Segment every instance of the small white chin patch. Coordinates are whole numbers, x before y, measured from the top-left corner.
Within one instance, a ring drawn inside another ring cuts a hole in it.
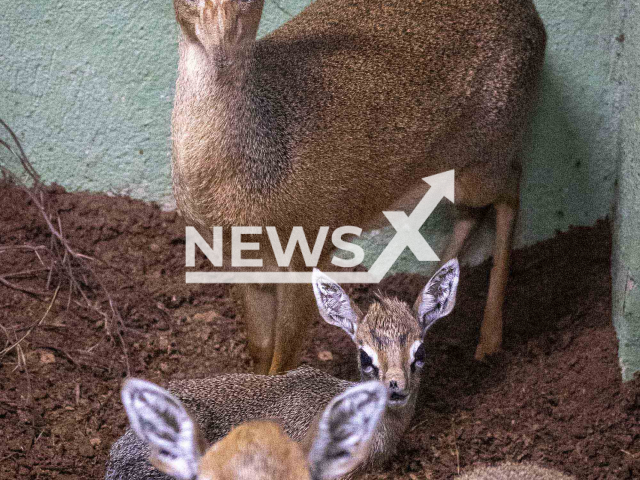
[[[406,396],[400,399],[397,399],[389,398],[388,403],[389,407],[394,408],[402,407],[407,404],[408,401],[410,397],[410,395],[406,395]]]

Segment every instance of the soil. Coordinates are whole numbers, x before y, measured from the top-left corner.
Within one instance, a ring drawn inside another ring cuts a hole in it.
[[[178,215],[129,198],[65,192],[59,187],[49,188],[51,208],[59,213],[64,233],[77,251],[94,258],[94,269],[113,298],[124,320],[119,342],[115,327],[94,310],[79,306],[64,281],[53,304],[51,298],[58,280],[41,271],[18,278],[7,274],[42,268],[33,249],[0,251],[0,275],[23,287],[42,291],[50,281],[48,298],[39,298],[0,284],[0,348],[25,338],[0,361],[0,478],[67,479],[102,478],[110,445],[128,426],[119,398],[119,387],[127,372],[164,384],[171,378],[202,377],[221,372],[251,372],[244,327],[228,285],[186,285],[184,279],[184,224]],[[484,364],[472,360],[487,290],[490,263],[463,269],[456,307],[452,315],[432,328],[427,338],[428,356],[416,416],[392,463],[383,471],[371,473],[367,478],[451,479],[468,466],[504,461],[533,461],[585,479],[640,479],[640,379],[622,385],[618,366],[616,336],[611,322],[610,227],[605,220],[590,228],[574,228],[547,241],[514,253],[506,299],[504,352]],[[50,245],[50,231],[24,193],[13,187],[0,186],[0,246]],[[317,321],[309,335],[303,361],[340,377],[356,379],[355,350],[343,331]],[[359,285],[348,289],[354,299],[365,309],[376,289],[412,302],[427,279],[418,275],[395,275],[374,288]],[[104,296],[89,279],[90,299],[104,311],[109,310]]]

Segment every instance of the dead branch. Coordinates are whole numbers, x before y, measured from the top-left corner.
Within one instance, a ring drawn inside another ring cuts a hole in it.
[[[69,298],[66,305],[68,309],[74,295],[79,295],[82,300],[73,302],[93,310],[104,318],[105,331],[112,338],[117,338],[123,351],[128,375],[130,371],[127,348],[120,331],[124,324],[117,307],[110,293],[90,264],[94,259],[77,251],[68,240],[64,234],[60,217],[49,213],[47,194],[39,175],[29,160],[16,134],[1,118],[0,123],[9,134],[15,146],[10,145],[7,141],[0,139],[0,146],[4,147],[18,163],[29,179],[31,184],[21,178],[5,165],[0,164],[0,171],[4,178],[15,184],[23,190],[39,211],[51,234],[51,246],[0,246],[0,253],[16,248],[29,249],[33,250],[43,268],[0,275],[0,284],[13,289],[35,296],[43,296],[47,293],[23,287],[7,279],[35,275],[43,271],[48,271],[46,286],[47,290],[51,287],[52,277],[56,276],[58,284],[47,312],[48,313],[64,280],[69,283]],[[103,311],[98,302],[90,299],[88,294],[91,290],[91,283],[97,284],[108,305],[108,313]],[[9,347],[0,352],[0,357],[8,352],[14,347]],[[46,252],[48,263],[43,257],[42,252]],[[33,330],[30,328],[20,341]]]

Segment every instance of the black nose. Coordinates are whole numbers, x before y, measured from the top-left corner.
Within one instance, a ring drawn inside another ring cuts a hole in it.
[[[389,388],[394,389],[398,389],[398,385],[397,381],[393,380],[394,381],[390,381]]]

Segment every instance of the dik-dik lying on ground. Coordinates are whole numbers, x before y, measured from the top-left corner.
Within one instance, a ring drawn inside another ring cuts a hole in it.
[[[314,272],[314,288],[319,308],[325,321],[345,329],[358,348],[358,361],[363,381],[380,380],[388,390],[387,406],[374,432],[361,468],[381,464],[393,454],[414,413],[421,372],[426,356],[423,341],[424,333],[438,319],[450,313],[454,307],[459,276],[458,261],[453,259],[438,270],[419,295],[413,312],[406,304],[395,299],[381,298],[371,306],[365,316],[350,300],[340,286],[318,271]],[[224,374],[205,379],[174,381],[169,384],[169,389],[190,411],[208,442],[215,442],[227,435],[231,428],[247,421],[265,419],[279,419],[287,435],[299,443],[305,454],[313,450],[313,443],[322,427],[320,414],[332,398],[345,392],[355,383],[338,379],[312,367],[301,367],[282,376],[246,374]],[[148,478],[163,478],[148,464],[149,448],[130,430],[112,446],[106,480],[140,480]]]
[[[454,258],[477,221],[472,208],[493,205],[497,213],[497,234],[488,296],[476,358],[499,350],[502,337],[502,311],[514,222],[518,210],[522,138],[544,58],[545,30],[531,0],[316,0],[297,16],[260,41],[255,40],[264,0],[174,0],[176,16],[181,29],[179,69],[172,122],[174,194],[186,221],[210,237],[213,226],[274,226],[282,240],[288,238],[294,226],[301,226],[310,238],[315,238],[319,228],[354,225],[363,228],[378,223],[383,210],[411,209],[427,190],[422,178],[455,168],[455,200],[461,211],[443,261]],[[296,366],[302,341],[315,309],[309,285],[282,284],[267,286],[248,285],[243,291],[244,311],[256,373],[281,373]],[[261,251],[265,271],[281,269],[265,247]],[[306,269],[300,255],[295,254],[289,268],[297,272]],[[323,250],[318,265],[326,267],[330,252]]]
[[[207,449],[205,440],[196,421],[192,418],[177,398],[155,384],[137,379],[129,379],[122,388],[122,398],[133,430],[139,438],[149,446],[151,462],[159,471],[181,480],[329,480],[348,473],[365,457],[375,430],[384,410],[388,392],[380,382],[371,381],[351,387],[331,401],[322,415],[309,452],[304,452],[299,444],[287,437],[277,423],[270,421],[252,421],[233,428],[230,433]],[[571,480],[560,473],[530,465],[503,464],[496,467],[481,468],[461,476],[459,480]],[[150,478],[143,470],[137,469],[134,478]]]
[[[133,431],[150,447],[150,461],[159,471],[181,480],[309,480],[329,480],[348,473],[365,457],[373,434],[387,402],[387,391],[381,383],[373,381],[351,387],[331,401],[322,414],[309,451],[304,453],[299,445],[287,437],[277,423],[270,421],[254,421],[237,426],[227,435],[209,448],[196,421],[192,418],[177,398],[155,384],[137,379],[129,379],[122,388],[122,397]],[[111,478],[152,479],[140,468],[128,476]]]

